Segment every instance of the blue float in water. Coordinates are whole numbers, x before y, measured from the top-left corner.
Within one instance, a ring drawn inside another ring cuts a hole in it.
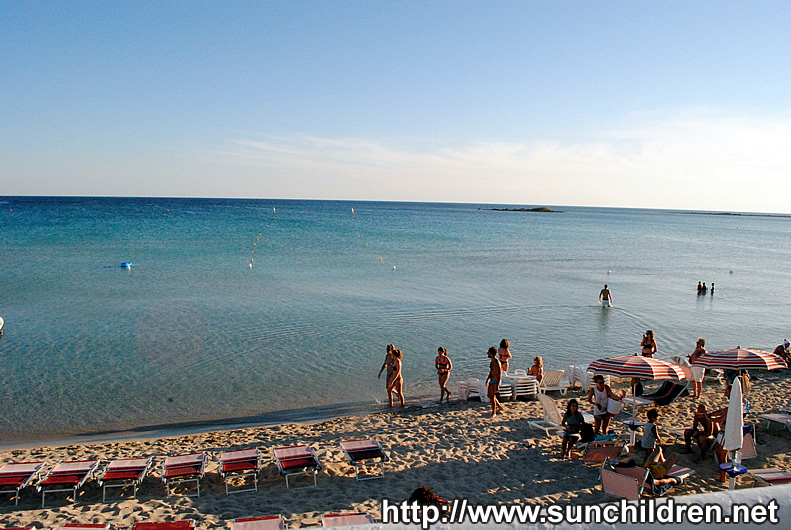
[[[129,269],[132,267],[133,263],[129,262],[124,262],[120,264],[120,267]]]

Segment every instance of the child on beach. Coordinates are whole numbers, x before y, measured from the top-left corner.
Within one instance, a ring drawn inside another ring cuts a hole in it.
[[[498,352],[497,352],[501,366],[502,371],[508,373],[509,371],[509,360],[512,356],[510,352],[510,345],[508,339],[502,339],[499,346]]]
[[[442,399],[446,394],[448,402],[451,394],[447,387],[447,382],[449,378],[449,373],[453,368],[452,363],[447,355],[447,350],[443,347],[438,347],[438,354],[435,360],[435,365],[438,375],[438,380],[441,394],[438,403],[442,404]]]
[[[487,396],[490,400],[492,407],[491,417],[495,417],[498,412],[503,412],[504,408],[499,402],[497,398],[497,394],[499,390],[499,385],[502,374],[501,364],[497,357],[498,350],[494,347],[489,347],[487,354],[490,359],[490,369],[486,380],[487,388]]]
[[[643,436],[639,444],[644,453],[644,457],[643,466],[645,466],[654,452],[658,450],[661,454],[661,439],[657,428],[658,412],[656,409],[651,409],[647,411],[647,417],[648,421],[643,428]]]

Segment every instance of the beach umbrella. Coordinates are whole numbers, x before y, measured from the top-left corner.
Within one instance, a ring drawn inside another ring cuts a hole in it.
[[[744,348],[735,348],[712,352],[708,352],[700,356],[695,362],[695,364],[712,368],[717,368],[735,370],[748,370],[752,369],[767,370],[771,370],[783,368],[787,368],[785,361],[780,357],[772,353],[760,350]]]
[[[734,453],[732,460],[736,467],[740,466],[741,456],[740,450],[743,444],[743,426],[744,428],[742,389],[740,378],[736,378],[732,386],[727,413],[726,424],[722,446],[727,451],[733,451]],[[729,487],[731,490],[735,488],[735,475],[731,475]]]
[[[588,370],[596,373],[613,375],[621,377],[632,377],[650,380],[662,380],[669,379],[680,380],[688,377],[688,371],[679,365],[659,359],[637,355],[628,355],[598,359],[588,365]]]

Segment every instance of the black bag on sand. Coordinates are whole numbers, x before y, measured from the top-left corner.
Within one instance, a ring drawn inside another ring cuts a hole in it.
[[[587,423],[582,423],[580,426],[580,432],[581,442],[586,443],[592,442],[595,438],[595,434],[593,426]]]

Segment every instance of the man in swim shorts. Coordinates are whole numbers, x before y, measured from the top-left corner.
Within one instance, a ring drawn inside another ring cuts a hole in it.
[[[600,292],[599,299],[599,303],[604,307],[612,307],[612,297],[607,284],[605,284],[603,289]]]

